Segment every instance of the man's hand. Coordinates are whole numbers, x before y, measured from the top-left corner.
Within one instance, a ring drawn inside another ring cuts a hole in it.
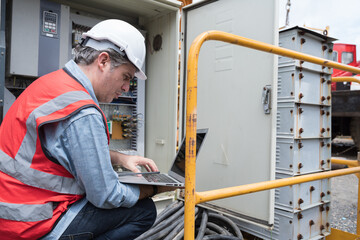
[[[154,161],[148,158],[146,158],[139,156],[126,155],[115,151],[110,151],[110,155],[112,164],[115,165],[119,165],[130,170],[131,171],[136,173],[141,171],[135,166],[141,166],[145,167],[146,170],[150,172],[153,171],[159,171]]]

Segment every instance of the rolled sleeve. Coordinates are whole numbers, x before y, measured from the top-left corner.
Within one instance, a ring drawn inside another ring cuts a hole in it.
[[[48,127],[47,135],[52,136],[46,138],[46,147],[52,156],[58,160],[75,178],[80,186],[85,190],[86,198],[95,206],[108,209],[120,207],[132,207],[138,200],[140,192],[138,185],[123,184],[119,182],[116,172],[112,168],[110,157],[107,137],[102,117],[99,111],[94,108],[88,108],[82,110],[76,115],[52,127]]]

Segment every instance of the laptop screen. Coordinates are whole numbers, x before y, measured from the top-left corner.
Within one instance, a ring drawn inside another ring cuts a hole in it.
[[[186,144],[185,137],[181,145],[171,169],[170,172],[173,172],[182,177],[185,178],[185,152]],[[207,129],[200,129],[197,131],[196,154],[197,155],[205,137],[207,132]]]

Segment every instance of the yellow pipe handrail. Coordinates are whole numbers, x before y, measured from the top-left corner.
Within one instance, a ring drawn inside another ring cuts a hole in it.
[[[360,77],[359,77],[353,76],[355,77],[332,77],[331,81],[334,82],[355,82],[360,84]]]
[[[298,176],[280,179],[249,184],[233,187],[231,187],[195,193],[196,197],[196,202],[197,204],[205,202],[210,201],[251,193],[283,187],[296,184],[329,178],[345,175],[352,174],[360,172],[360,167],[354,167],[352,168],[343,169],[337,170],[329,171]]]
[[[204,42],[210,40],[216,40],[238,45],[266,52],[313,63],[331,68],[335,68],[353,73],[360,74],[360,69],[355,67],[316,57],[280,47],[254,40],[232,34],[219,31],[209,31],[198,35],[191,45],[189,52],[187,71],[187,89],[186,122],[186,143],[185,188],[185,212],[184,221],[185,225],[184,230],[184,238],[187,240],[194,240],[195,207],[196,203],[195,188],[195,182],[196,166],[195,162],[196,154],[196,139],[197,111],[196,107],[197,101],[197,81],[198,59],[201,47]],[[252,191],[252,188],[247,189],[248,193]]]

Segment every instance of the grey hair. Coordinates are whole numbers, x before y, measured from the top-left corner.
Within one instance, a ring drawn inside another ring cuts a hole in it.
[[[130,63],[130,61],[124,56],[117,52],[113,49],[109,48],[109,49],[99,51],[90,47],[78,45],[74,48],[74,60],[77,64],[82,65],[89,65],[93,63],[102,51],[108,53],[111,61],[111,69],[113,69],[123,64]]]

